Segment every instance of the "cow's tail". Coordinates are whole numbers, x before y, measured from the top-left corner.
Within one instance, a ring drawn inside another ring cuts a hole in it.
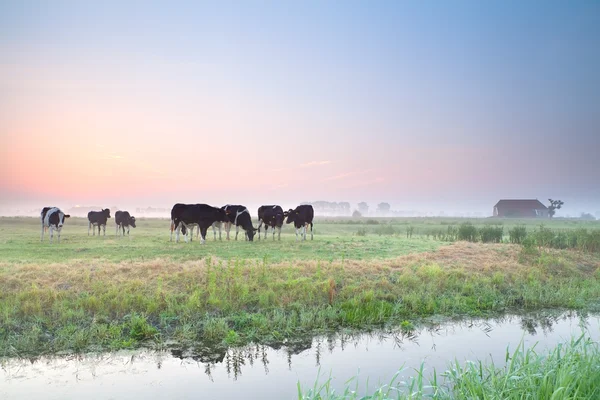
[[[171,220],[171,225],[170,230],[172,234],[175,228],[175,224],[173,220]]]

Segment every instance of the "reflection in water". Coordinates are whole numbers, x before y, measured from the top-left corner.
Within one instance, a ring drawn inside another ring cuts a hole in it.
[[[502,359],[507,345],[516,346],[524,334],[528,346],[537,341],[549,346],[579,334],[585,328],[594,340],[598,338],[600,324],[598,317],[571,312],[562,314],[540,312],[521,316],[507,316],[485,320],[469,319],[458,321],[430,321],[412,330],[396,328],[360,334],[344,332],[311,338],[300,338],[273,346],[254,344],[236,348],[201,345],[191,348],[172,348],[167,351],[155,351],[121,352],[21,359],[0,359],[0,398],[18,398],[38,394],[45,398],[78,398],[75,392],[79,390],[88,397],[100,385],[106,390],[114,390],[117,395],[110,395],[101,390],[97,398],[192,397],[199,390],[206,394],[205,398],[235,398],[248,392],[263,393],[260,398],[292,398],[298,379],[304,384],[313,384],[318,367],[335,372],[348,378],[356,374],[358,367],[374,379],[386,379],[403,365],[413,368],[419,367],[424,359],[430,368],[443,369],[454,357],[460,360],[491,357],[497,362]],[[280,396],[271,389],[286,384],[292,396]],[[123,396],[117,391],[136,388],[137,397]],[[199,373],[207,378],[198,380]],[[167,389],[178,395],[162,391]]]

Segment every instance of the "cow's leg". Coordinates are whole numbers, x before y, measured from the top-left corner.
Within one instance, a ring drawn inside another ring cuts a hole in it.
[[[90,233],[91,223],[92,222],[88,222],[88,237]]]
[[[259,224],[257,229],[258,235],[258,240],[260,240],[261,236],[261,227],[263,223],[262,219],[259,219]],[[265,238],[266,236],[266,223],[265,225]]]
[[[299,229],[298,227],[295,227],[296,241],[298,241],[298,237]]]
[[[49,228],[50,238],[50,242],[51,244],[53,240],[54,230],[54,229],[52,225]]]
[[[308,228],[308,224],[307,222],[304,226],[303,231],[304,235],[303,240],[306,240],[307,232]]]
[[[311,221],[310,226],[311,239],[312,241],[314,236],[313,233],[313,224]]]
[[[120,227],[117,223],[116,226],[115,237],[118,237],[119,232],[120,228]]]
[[[182,223],[185,228],[186,228],[186,232],[184,236],[185,243],[189,242],[188,241],[188,237],[191,232],[189,231],[191,230],[190,227],[185,224]]]
[[[173,236],[173,232],[175,227],[174,226],[174,221],[172,220],[171,219],[170,235],[170,240],[172,243]]]
[[[278,239],[280,242],[281,234],[282,227],[280,226],[277,227],[278,233]]]
[[[44,232],[45,228],[43,222],[42,223],[41,237],[40,241],[43,242]]]
[[[104,224],[103,226],[102,224],[103,235],[106,236],[106,224]],[[100,235],[100,232],[99,233]]]
[[[60,239],[62,227],[58,227],[60,228],[57,228],[57,242],[60,243]]]
[[[190,226],[189,230],[190,232],[189,231],[190,238],[190,242],[194,241],[193,240],[193,236],[194,226]]]
[[[236,233],[235,240],[236,240],[238,239],[239,227],[240,226],[236,225]]]
[[[181,222],[175,227],[176,239],[176,243],[180,242],[179,241],[180,230]]]
[[[272,226],[271,229],[272,227],[272,235],[273,241],[275,240],[275,236],[276,226]]]
[[[130,226],[128,226],[127,229],[127,235],[129,238],[130,234]],[[124,230],[123,232],[123,236],[125,234]]]
[[[202,229],[199,225],[198,229],[201,235],[201,244],[205,244],[206,240],[206,238],[208,227],[202,227]],[[214,227],[213,225],[213,229],[214,231]],[[216,241],[216,236],[215,239]]]
[[[230,240],[230,233],[231,223],[229,222],[225,222],[226,239],[226,240]]]

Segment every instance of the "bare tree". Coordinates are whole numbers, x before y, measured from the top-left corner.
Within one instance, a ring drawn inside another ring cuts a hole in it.
[[[557,209],[561,209],[562,205],[564,205],[564,202],[560,200],[555,200],[549,199],[550,205],[548,208],[548,214],[551,219],[554,216]]]

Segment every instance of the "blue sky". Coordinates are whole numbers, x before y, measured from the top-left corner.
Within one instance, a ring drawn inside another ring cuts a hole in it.
[[[310,199],[388,201],[400,208],[426,204],[436,207],[491,207],[499,197],[559,197],[600,209],[600,1],[398,2],[249,1],[229,2],[66,2],[2,1],[0,7],[0,133],[2,141],[13,145],[22,156],[9,155],[10,145],[0,151],[0,188],[12,201],[50,198],[82,202],[96,195],[80,181],[99,181],[108,202],[123,200],[107,191],[116,184],[136,188],[129,193],[145,201],[168,202],[191,198],[217,203],[233,197],[257,202],[266,197],[292,202]],[[54,137],[72,151],[53,162],[57,173],[68,173],[77,162],[81,172],[61,190],[36,184],[35,172],[45,167],[43,137]],[[28,167],[13,173],[25,156]]]

